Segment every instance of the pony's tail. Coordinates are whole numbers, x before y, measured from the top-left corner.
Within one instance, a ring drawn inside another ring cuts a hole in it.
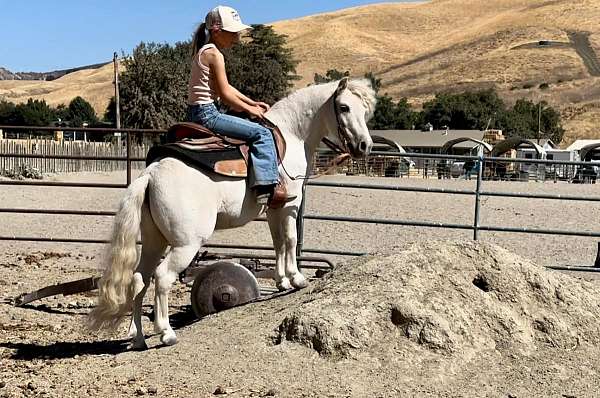
[[[150,177],[150,173],[144,173],[139,178],[132,182],[120,204],[120,207],[115,218],[111,242],[108,255],[108,265],[99,283],[99,292],[97,305],[90,313],[88,317],[88,326],[93,330],[98,330],[103,328],[114,329],[132,309],[133,294],[132,281],[134,269],[137,263],[137,254],[136,241],[140,231],[141,211]]]

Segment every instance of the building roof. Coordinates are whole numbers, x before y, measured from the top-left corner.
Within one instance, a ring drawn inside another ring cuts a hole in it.
[[[513,149],[517,149],[524,146],[531,149],[535,150],[540,157],[542,157],[545,151],[542,147],[531,140],[518,137],[512,137],[507,139],[496,144],[491,152],[491,157],[496,157],[501,155]]]
[[[466,137],[481,140],[483,139],[483,131],[477,130],[435,130],[431,131],[409,130],[371,130],[370,134],[380,136],[395,142],[405,148],[441,148],[446,142],[459,138]],[[476,142],[466,141],[455,145],[456,148],[472,148],[478,145]]]
[[[546,150],[551,149],[558,149],[558,145],[557,145],[550,139],[528,139],[531,141],[535,143]]]
[[[483,141],[468,137],[462,137],[453,140],[447,141],[442,148],[442,153],[447,153],[452,147],[457,146],[462,143],[466,141],[473,142],[476,146],[481,145],[486,152],[490,153],[494,147],[488,143]]]
[[[589,144],[580,149],[580,156],[583,161],[588,161],[593,159],[595,154],[599,150],[600,146],[600,142],[596,143]]]
[[[594,144],[599,143],[600,143],[600,140],[596,139],[597,140],[591,139],[581,139],[574,141],[570,146],[565,149],[570,150],[574,150],[578,151],[582,149],[583,147]]]

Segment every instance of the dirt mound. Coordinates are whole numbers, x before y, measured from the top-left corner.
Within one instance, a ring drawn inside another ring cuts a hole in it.
[[[301,297],[302,303],[280,323],[272,339],[276,345],[285,341],[296,342],[311,348],[323,356],[335,358],[348,357],[358,352],[382,349],[394,342],[400,350],[421,350],[452,357],[471,357],[477,352],[495,350],[502,354],[529,355],[543,348],[574,349],[584,342],[600,344],[600,289],[591,283],[546,269],[494,245],[469,242],[460,243],[432,242],[412,245],[407,249],[391,255],[374,255],[343,264]]]

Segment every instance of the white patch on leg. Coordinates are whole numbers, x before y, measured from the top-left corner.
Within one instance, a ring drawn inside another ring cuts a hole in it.
[[[308,286],[308,282],[302,273],[298,272],[293,275],[293,276],[291,280],[291,285],[296,288],[298,289],[302,289],[307,287]]]
[[[168,329],[163,332],[163,333],[161,337],[161,341],[164,345],[169,346],[175,345],[177,342],[177,338],[175,333],[172,329]]]
[[[282,280],[276,283],[277,288],[281,291],[284,291],[289,290],[293,288],[292,285],[287,277],[283,277]]]
[[[137,328],[136,328],[134,320],[132,318],[127,336],[128,339],[132,340],[136,337],[137,333]]]

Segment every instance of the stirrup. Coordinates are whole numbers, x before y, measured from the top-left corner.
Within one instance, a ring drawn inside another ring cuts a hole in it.
[[[256,198],[257,204],[263,206],[267,206],[270,208],[275,209],[283,207],[287,203],[296,199],[298,197],[295,195],[288,195],[285,185],[279,182],[275,186],[263,187],[257,187]]]
[[[279,181],[275,187],[268,203],[268,207],[272,209],[277,209],[283,207],[287,203],[296,199],[298,197],[295,195],[288,195],[287,191],[286,186]]]

